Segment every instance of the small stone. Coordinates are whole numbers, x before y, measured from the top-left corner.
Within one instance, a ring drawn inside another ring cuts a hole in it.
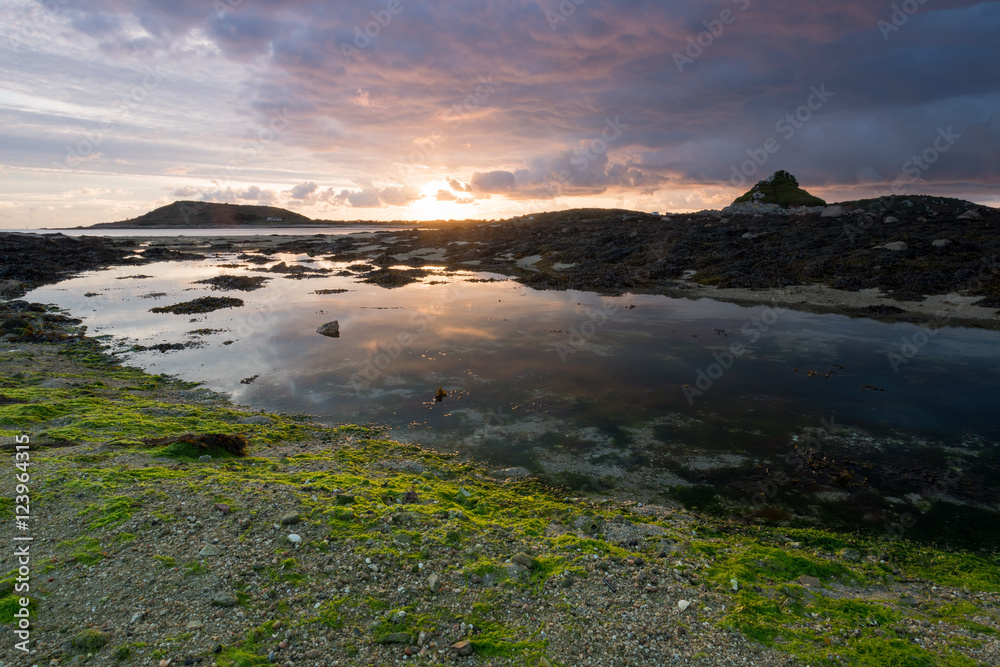
[[[843,210],[841,206],[828,206],[821,212],[821,217],[826,218],[840,218],[843,214]]]
[[[971,209],[957,217],[958,220],[965,220],[980,221],[983,219],[981,214],[977,210]]]
[[[225,617],[226,613],[223,609],[220,609],[215,612],[215,617],[220,619]]]
[[[733,591],[738,591],[739,589],[739,584],[737,579],[731,577],[730,581],[731,587]]]
[[[947,239],[940,239],[932,241],[932,247],[939,249],[943,249],[948,247],[953,244],[951,240]]]
[[[460,656],[468,656],[473,654],[474,650],[470,641],[466,640],[461,640],[451,645],[451,648]]]
[[[408,633],[402,632],[396,632],[390,633],[377,640],[379,644],[403,644],[408,645],[412,643],[412,637]]]
[[[110,636],[106,633],[96,629],[90,628],[81,631],[74,636],[71,641],[72,645],[77,648],[90,651],[95,650],[104,646],[110,641]]]
[[[200,621],[196,620],[189,620],[185,627],[188,629],[197,630],[203,628],[204,624]]]
[[[690,606],[691,602],[687,600],[680,599],[677,604],[678,610],[682,612],[686,610]]]
[[[167,667],[171,664],[171,660],[167,659],[162,659],[158,662],[159,667]]]
[[[335,320],[320,326],[316,331],[320,334],[328,337],[339,338],[340,335],[339,322]]]
[[[846,560],[850,562],[859,562],[861,559],[861,554],[857,550],[849,548],[843,548],[838,552],[841,557]]]
[[[227,608],[235,606],[238,604],[238,599],[229,593],[221,592],[214,595],[211,602],[213,605]]]
[[[882,248],[895,252],[902,252],[908,250],[908,246],[905,242],[899,241],[894,242],[890,242],[883,245]]]
[[[891,224],[894,223],[898,223],[899,221],[896,217],[892,216],[888,216],[884,219],[884,221],[882,222]]]
[[[528,570],[532,570],[536,560],[524,552],[519,552],[510,558],[510,561]]]
[[[199,553],[199,556],[207,557],[219,555],[221,553],[220,549],[213,545],[209,544],[204,547]]]
[[[302,542],[302,538],[296,534],[290,534],[286,537],[288,541],[294,544],[298,544]]]
[[[231,508],[228,504],[220,503],[216,503],[213,508],[223,513],[221,514],[227,515],[231,513]]]
[[[289,525],[296,524],[300,522],[300,516],[297,512],[292,512],[286,514],[282,516],[280,521],[282,525]]]
[[[279,649],[281,649],[283,650],[287,648],[287,644],[285,641],[281,641],[278,645]]]
[[[436,593],[440,591],[441,586],[438,574],[431,574],[428,578],[428,589],[432,592]]]
[[[822,585],[820,580],[818,578],[807,575],[801,575],[797,580],[799,584],[809,587],[819,587]]]
[[[210,462],[213,458],[209,455],[203,455],[199,457],[198,461],[204,463]]]

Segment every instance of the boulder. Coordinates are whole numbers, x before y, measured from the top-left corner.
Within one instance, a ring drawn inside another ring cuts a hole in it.
[[[959,220],[965,220],[980,221],[983,219],[981,214],[975,209],[970,209],[956,218]]]
[[[23,283],[20,281],[12,279],[0,280],[0,294],[18,294],[23,293],[25,287]]]
[[[841,206],[828,206],[821,212],[821,217],[826,218],[840,218],[843,214],[843,210]]]
[[[322,325],[317,329],[317,333],[329,337],[338,338],[340,334],[339,322],[335,320]]]

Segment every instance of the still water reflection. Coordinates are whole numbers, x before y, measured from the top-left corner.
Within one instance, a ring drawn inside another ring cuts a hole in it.
[[[995,417],[1000,389],[1000,333],[945,327],[897,374],[886,359],[917,326],[767,308],[643,295],[609,297],[579,292],[538,291],[484,274],[435,271],[420,282],[391,290],[356,282],[345,263],[275,254],[271,261],[335,270],[318,278],[292,279],[241,263],[233,254],[221,254],[206,260],[150,266],[111,269],[33,291],[29,299],[54,303],[85,319],[92,335],[108,334],[130,345],[187,342],[197,346],[165,353],[151,351],[128,354],[131,362],[154,372],[170,373],[231,394],[238,402],[269,410],[309,412],[331,422],[380,423],[395,438],[476,456],[496,467],[521,466],[567,485],[679,500],[693,506],[779,520],[881,530],[908,513],[916,519],[909,536],[960,535],[977,525],[978,540],[994,543],[1000,530],[982,536],[984,519],[997,526],[1000,425]],[[149,308],[221,293],[193,281],[222,274],[270,276],[263,290],[225,293],[245,300],[245,306],[196,316],[150,313]],[[317,326],[335,319],[340,323],[340,338],[317,335]],[[808,442],[821,448],[811,456],[803,456]]]

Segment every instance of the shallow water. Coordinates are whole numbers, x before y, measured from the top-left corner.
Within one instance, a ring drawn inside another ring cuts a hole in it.
[[[165,263],[100,271],[32,292],[27,299],[55,303],[84,319],[92,334],[144,345],[200,340],[204,346],[169,352],[132,352],[127,358],[150,371],[174,374],[232,394],[236,401],[268,410],[307,412],[333,422],[380,423],[394,437],[438,449],[468,453],[497,467],[522,466],[568,486],[632,492],[647,498],[669,497],[699,508],[768,519],[928,537],[947,536],[996,545],[1000,428],[994,416],[1000,391],[1000,332],[955,328],[939,329],[896,372],[887,358],[920,331],[918,326],[786,310],[641,295],[610,297],[578,292],[536,291],[511,281],[467,282],[487,274],[436,272],[421,282],[391,290],[333,275],[300,280],[217,265],[240,261],[230,252],[199,262]],[[220,274],[271,275],[263,290],[225,293],[246,300],[243,307],[193,316],[150,313],[149,308],[221,293],[192,281]],[[796,448],[811,442],[822,448],[807,466],[796,466]],[[340,324],[341,338],[318,336],[316,327],[335,318]],[[304,265],[344,270],[347,264],[317,260]],[[305,256],[273,255],[273,263],[305,261]],[[318,289],[349,289],[343,294],[314,295]],[[196,329],[219,329],[218,333],[191,335]],[[436,402],[439,386],[449,395]]]
[[[338,235],[358,233],[369,233],[379,231],[397,231],[421,227],[377,225],[343,225],[335,227],[236,227],[214,228],[108,228],[86,229],[62,228],[38,229],[0,229],[0,233],[63,234],[67,236],[90,236],[114,238],[151,237],[217,237],[285,235],[305,236],[310,235]]]

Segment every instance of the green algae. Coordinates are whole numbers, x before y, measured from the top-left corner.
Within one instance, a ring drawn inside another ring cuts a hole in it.
[[[0,419],[28,416],[47,438],[89,442],[139,443],[146,438],[196,432],[246,433],[254,456],[195,464],[178,451],[167,461],[162,448],[139,446],[131,450],[149,458],[115,466],[112,451],[63,454],[51,449],[40,455],[64,477],[47,491],[46,502],[67,502],[111,541],[110,531],[141,513],[166,522],[177,520],[166,504],[172,488],[204,499],[207,507],[222,501],[253,519],[279,495],[296,499],[302,520],[320,530],[296,554],[325,549],[322,541],[342,541],[360,557],[381,558],[388,567],[413,567],[447,545],[462,547],[456,574],[468,581],[472,575],[491,578],[492,588],[477,589],[473,610],[460,618],[480,630],[470,638],[478,655],[536,663],[548,648],[536,629],[512,624],[502,615],[507,594],[536,591],[589,575],[583,564],[595,556],[602,562],[658,556],[657,537],[625,549],[600,537],[601,527],[611,520],[659,525],[669,541],[692,540],[682,553],[707,561],[696,573],[701,582],[729,596],[722,624],[813,664],[889,665],[894,664],[974,664],[953,650],[996,633],[973,617],[997,618],[995,613],[969,601],[912,610],[891,600],[837,599],[824,593],[845,585],[862,592],[908,577],[975,592],[1000,590],[1000,574],[988,555],[935,549],[902,541],[888,542],[816,529],[771,530],[741,527],[704,519],[683,534],[669,522],[602,507],[586,500],[561,499],[556,490],[534,481],[499,484],[484,477],[478,468],[457,462],[455,458],[387,440],[376,429],[360,426],[324,427],[283,415],[266,415],[271,424],[237,424],[251,414],[189,384],[108,364],[103,356],[76,355],[85,368],[106,368],[74,375],[81,385],[49,389],[38,385],[57,375],[31,372],[4,378],[19,403],[0,406]],[[355,641],[369,643],[391,632],[433,631],[460,620],[441,608],[417,613],[415,604],[393,610],[385,599],[353,593],[324,603],[311,621],[331,628],[366,627],[372,615],[405,610],[402,622],[385,620]],[[909,619],[942,620],[972,632],[972,639],[954,639],[951,647],[934,651],[911,643],[897,626]],[[225,647],[215,661],[220,665],[266,665],[263,641],[273,627],[266,624],[239,646]],[[511,552],[536,553],[529,575],[512,579],[500,558],[484,557],[476,544],[511,544]],[[104,557],[100,540],[90,536],[58,545],[61,558],[89,566]],[[317,576],[289,557],[269,572],[274,581],[293,586]],[[262,456],[268,443],[311,440],[310,450],[279,460]],[[545,537],[550,522],[572,525],[579,517],[586,536]],[[208,572],[206,563],[195,560],[182,567],[185,576]],[[279,604],[272,612],[278,619],[290,614],[288,604]],[[857,550],[860,558],[848,560],[838,554],[843,549]],[[164,567],[176,567],[172,557],[153,556]],[[238,593],[241,606],[256,604],[244,591]],[[799,577],[815,577],[820,585],[802,585]],[[237,499],[214,490],[239,488]],[[813,625],[821,618],[825,629],[818,635]],[[406,502],[411,490],[419,496],[416,503]]]

